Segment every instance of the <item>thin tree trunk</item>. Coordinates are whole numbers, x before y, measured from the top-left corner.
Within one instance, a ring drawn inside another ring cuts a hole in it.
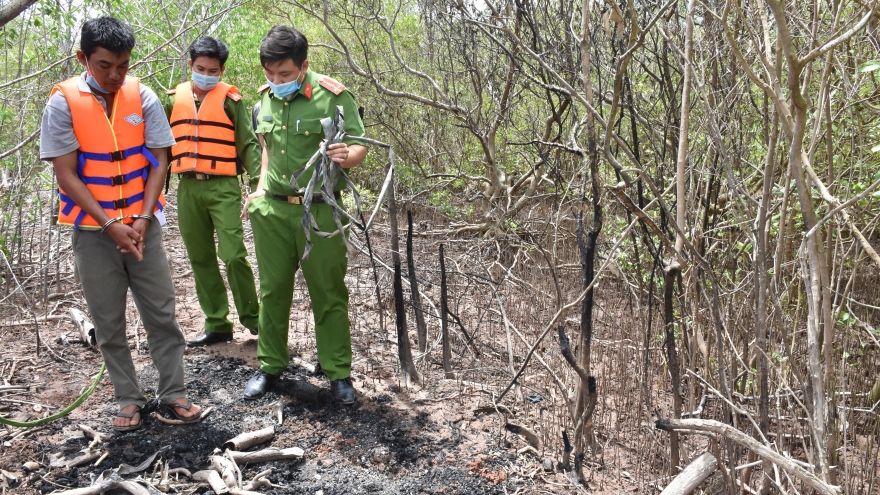
[[[585,290],[594,279],[595,265],[596,242],[602,227],[602,209],[600,201],[600,181],[598,165],[599,161],[593,112],[588,112],[587,119],[588,154],[583,163],[589,167],[593,213],[593,219],[585,241],[583,229],[583,213],[578,216],[578,243],[580,248],[582,269],[582,285]],[[596,402],[596,390],[590,390],[589,384],[582,379],[579,386],[576,413],[576,420],[581,424],[584,431],[575,431],[576,454],[584,452],[585,448],[584,440],[589,438],[591,446],[595,452],[595,443],[592,432],[592,422],[590,417],[584,417],[584,413],[588,410],[588,404]],[[581,322],[581,334],[579,346],[579,355],[580,363],[587,376],[591,375],[592,314],[594,303],[594,290],[589,290],[582,303]],[[587,101],[593,105],[593,91],[590,62],[590,0],[584,0],[582,4],[582,22],[580,50],[582,58],[582,72]],[[587,416],[593,415],[591,410]],[[587,191],[583,191],[584,198]]]
[[[411,382],[418,382],[419,378],[414,364],[407,330],[406,319],[406,312],[403,295],[402,279],[400,261],[394,263],[394,286],[397,334],[398,342],[398,356],[405,385]]]
[[[692,75],[691,62],[693,58],[693,37],[694,25],[693,21],[695,0],[688,0],[685,22],[685,39],[683,69],[682,94],[680,112],[680,122],[677,159],[676,160],[676,222],[681,233],[676,235],[676,251],[681,252],[684,242],[683,233],[686,232],[687,219],[686,210],[687,204],[686,187],[686,174],[688,158],[688,136],[689,126],[691,79]]]
[[[674,327],[675,321],[673,301],[674,295],[674,283],[680,271],[678,263],[674,263],[664,269],[664,305],[665,341],[671,382],[673,405],[673,419],[681,419],[682,397],[680,386],[681,382],[679,360],[676,347]],[[670,431],[670,460],[671,468],[670,473],[674,475],[678,473],[678,467],[680,463],[680,452],[678,432]]]
[[[412,300],[417,329],[417,335],[419,352],[426,353],[428,344],[427,339],[427,330],[417,281],[413,251],[413,244],[412,240],[413,234],[413,223],[411,211],[407,211],[407,215],[408,227],[406,243],[408,273]]]
[[[449,316],[447,298],[447,279],[443,244],[441,243],[439,247],[439,259],[441,275],[440,314],[442,349],[442,358],[443,366],[446,378],[453,378],[455,377],[451,367],[451,355],[450,342],[448,328],[448,318]]]

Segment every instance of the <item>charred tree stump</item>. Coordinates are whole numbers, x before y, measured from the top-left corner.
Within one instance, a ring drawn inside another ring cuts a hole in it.
[[[406,242],[406,250],[408,270],[412,300],[417,330],[417,339],[420,353],[426,353],[428,345],[427,338],[427,330],[417,282],[414,258],[413,253],[413,243],[412,239],[413,233],[413,223],[411,211],[407,211],[407,218],[408,226]]]
[[[394,262],[394,287],[396,318],[397,335],[398,341],[398,354],[402,373],[405,383],[418,382],[419,378],[414,364],[406,326],[406,313],[404,303],[400,261]]]
[[[442,354],[443,366],[446,378],[454,378],[454,374],[451,367],[451,353],[448,326],[448,321],[447,282],[445,265],[444,248],[442,242],[439,247],[439,258],[441,277],[440,309],[441,315],[440,320],[441,324]]]
[[[563,429],[562,433],[562,437],[564,446],[563,455],[562,459],[560,463],[560,468],[564,470],[569,470],[571,467],[571,454],[573,450],[573,447],[569,439],[567,431]]]
[[[717,469],[717,459],[710,453],[704,452],[687,466],[659,495],[689,495],[707,478]]]

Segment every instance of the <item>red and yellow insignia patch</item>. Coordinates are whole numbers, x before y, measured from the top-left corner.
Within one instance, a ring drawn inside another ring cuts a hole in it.
[[[241,95],[238,91],[237,88],[231,88],[227,93],[227,97],[231,99],[236,102],[241,100],[242,96]]]
[[[321,86],[338,96],[340,94],[346,89],[342,84],[335,80],[331,78],[324,76],[319,81],[320,86]]]
[[[303,92],[306,97],[310,99],[312,95],[313,87],[308,83],[307,82],[305,86]]]

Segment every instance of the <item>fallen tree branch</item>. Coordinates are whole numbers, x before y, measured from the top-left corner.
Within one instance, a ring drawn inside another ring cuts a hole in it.
[[[217,495],[222,495],[230,492],[230,488],[228,486],[223,480],[218,472],[213,470],[201,470],[203,471],[198,471],[192,474],[192,479],[199,481],[206,481]]]
[[[824,482],[813,474],[805,470],[780,454],[731,426],[714,420],[692,419],[660,419],[655,424],[657,428],[666,431],[690,431],[700,433],[706,432],[724,437],[752,451],[763,459],[772,463],[800,480],[822,495],[837,495],[841,493],[840,487],[830,485]]]
[[[62,455],[58,455],[50,460],[50,467],[68,469],[86,464],[101,457],[101,451],[97,450],[86,450],[74,453],[71,458]]]
[[[126,491],[133,495],[152,495],[151,491],[147,488],[133,481],[127,481],[115,474],[105,479],[99,479],[97,484],[89,487],[79,488],[56,493],[56,495],[98,495],[114,489],[121,489]]]
[[[195,424],[184,420],[166,418],[160,414],[155,412],[151,415],[160,422],[171,425],[176,425]],[[213,407],[209,407],[200,412],[201,416],[201,421],[213,411]]]
[[[304,369],[311,375],[314,375],[316,372],[316,367],[312,364],[298,357],[291,357],[290,360],[291,364]]]
[[[78,427],[84,434],[86,436],[92,439],[92,440],[88,447],[90,449],[94,448],[97,444],[103,442],[107,442],[112,439],[112,435],[101,433],[86,425],[79,424]]]
[[[219,473],[227,487],[233,488],[240,487],[240,483],[238,478],[236,475],[237,467],[233,462],[233,461],[222,456],[214,455],[209,456],[210,466],[211,469]]]
[[[537,450],[541,450],[541,442],[538,436],[532,431],[525,427],[509,423],[504,425],[508,431],[521,436],[526,439],[530,446]]]
[[[272,473],[272,469],[267,469],[255,475],[251,481],[244,485],[244,490],[254,491],[258,489],[263,487],[270,488],[275,486],[269,480],[265,478]]]
[[[687,466],[659,495],[688,495],[694,491],[703,481],[716,471],[718,463],[716,458],[710,452],[704,452]]]
[[[234,461],[239,464],[251,464],[276,460],[282,460],[301,459],[305,453],[302,448],[294,447],[283,449],[275,447],[272,447],[254,452],[250,452],[228,451]]]
[[[266,442],[274,438],[275,434],[274,426],[270,426],[260,430],[240,434],[224,443],[222,448],[237,451],[243,451],[255,445],[258,445]]]
[[[76,327],[80,335],[83,342],[91,346],[97,346],[95,328],[91,321],[87,318],[83,312],[75,308],[70,308],[69,311],[70,318]]]

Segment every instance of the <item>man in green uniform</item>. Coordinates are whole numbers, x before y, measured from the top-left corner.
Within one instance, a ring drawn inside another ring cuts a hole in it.
[[[205,315],[204,334],[186,342],[191,346],[202,346],[232,340],[233,330],[225,284],[218,265],[218,253],[224,264],[240,323],[254,334],[258,333],[259,306],[252,269],[248,261],[240,215],[241,189],[237,177],[239,163],[245,168],[255,187],[259,176],[260,162],[259,146],[251,124],[251,117],[237,89],[220,81],[228,55],[228,49],[222,41],[202,36],[189,47],[192,81],[187,81],[168,91],[169,99],[165,108],[178,143],[172,148],[171,169],[180,176],[177,198],[180,231],[192,266],[199,303]],[[215,230],[219,239],[216,248],[213,240]]]
[[[347,249],[340,235],[329,238],[312,235],[313,248],[307,260],[302,260],[305,244],[302,196],[290,183],[294,173],[303,168],[320,146],[324,137],[320,120],[335,115],[337,106],[343,106],[346,133],[363,137],[364,131],[353,96],[339,82],[309,70],[308,43],[303,33],[286,26],[274,26],[261,43],[260,58],[269,84],[261,89],[261,108],[257,118],[257,130],[264,142],[262,166],[258,188],[248,199],[246,210],[252,225],[260,279],[261,302],[258,353],[261,367],[245,387],[244,395],[247,400],[261,397],[289,364],[288,333],[295,274],[298,267],[302,267],[313,308],[318,356],[321,368],[331,382],[331,390],[336,400],[343,404],[353,404],[355,392],[350,379],[352,355],[348,310],[348,290],[344,281],[347,265]],[[346,169],[361,164],[367,153],[367,147],[341,142],[328,146],[327,157]],[[336,230],[331,207],[316,193],[311,209],[320,231],[331,232]],[[299,189],[309,184],[310,172],[298,178]],[[344,185],[340,183],[334,187],[338,192]]]

